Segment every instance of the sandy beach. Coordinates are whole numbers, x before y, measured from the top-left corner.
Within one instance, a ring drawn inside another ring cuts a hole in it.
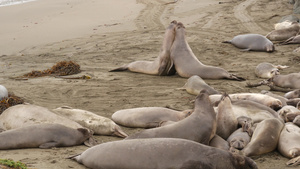
[[[183,110],[193,108],[191,101],[196,97],[178,89],[184,85],[187,79],[177,76],[157,76],[128,72],[107,72],[112,69],[137,60],[153,60],[158,56],[165,29],[172,20],[180,21],[185,25],[187,33],[187,40],[193,51],[201,62],[208,65],[219,66],[248,80],[243,82],[227,80],[205,80],[209,85],[222,92],[232,93],[245,92],[257,92],[270,89],[265,86],[254,88],[245,87],[247,82],[258,82],[262,80],[255,76],[254,69],[259,63],[264,62],[290,66],[280,72],[286,74],[300,71],[300,54],[292,51],[300,45],[275,45],[276,51],[272,53],[260,52],[243,52],[229,44],[220,43],[225,40],[229,40],[238,34],[253,33],[265,35],[274,29],[273,25],[284,16],[292,14],[293,6],[289,4],[287,0],[208,0],[179,0],[175,3],[166,4],[172,0],[112,0],[108,1],[80,0],[40,0],[19,5],[0,7],[0,50],[0,83],[16,95],[24,98],[27,102],[52,109],[65,105],[90,111],[109,118],[116,111],[121,109],[152,106],[169,107],[178,110]],[[88,149],[83,145],[74,147],[47,149],[28,149],[0,151],[0,158],[8,158],[25,163],[31,168],[47,169],[58,168],[72,168],[81,169],[86,168],[74,161],[65,158]],[[44,70],[50,68],[56,63],[65,60],[74,61],[80,65],[82,72],[77,76],[84,75],[92,76],[90,80],[70,79],[65,79],[50,77],[43,77],[25,80],[14,80],[10,78],[20,76],[33,70]],[[253,157],[259,168],[270,168],[274,169],[293,168],[298,167],[286,167],[285,163],[289,160],[275,151],[264,155]],[[95,136],[99,143],[120,140],[120,138],[105,136]],[[126,133],[131,134],[144,129],[123,128]],[[285,93],[275,92],[282,95]]]

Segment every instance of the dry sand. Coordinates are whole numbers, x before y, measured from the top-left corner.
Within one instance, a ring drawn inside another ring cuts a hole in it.
[[[192,108],[193,104],[189,102],[196,97],[175,88],[182,87],[187,80],[176,75],[168,77],[163,77],[127,72],[107,72],[111,69],[136,60],[153,60],[158,56],[165,28],[170,22],[175,19],[184,23],[187,31],[187,39],[193,51],[200,61],[208,65],[218,66],[245,78],[252,83],[262,80],[255,77],[254,72],[255,66],[262,62],[270,62],[274,64],[287,65],[291,67],[280,72],[284,74],[300,71],[299,62],[299,54],[291,52],[300,45],[276,46],[276,52],[271,53],[259,52],[243,52],[229,44],[223,44],[222,41],[229,40],[235,35],[247,33],[256,33],[265,35],[273,29],[273,24],[279,21],[283,16],[291,14],[293,6],[287,3],[287,0],[209,0],[179,0],[174,4],[163,5],[169,0],[145,0],[129,1],[115,0],[106,2],[75,0],[76,1],[59,0],[52,1],[41,0],[21,5],[0,8],[1,27],[0,34],[2,39],[0,43],[1,52],[0,69],[0,76],[1,84],[6,86],[8,90],[21,97],[25,98],[27,102],[52,109],[64,105],[91,111],[103,116],[110,117],[116,111],[122,109],[149,106],[169,107],[180,110]],[[86,168],[76,162],[64,158],[84,151],[88,147],[82,146],[48,149],[32,149],[0,151],[0,158],[9,158],[22,161],[33,168]],[[78,63],[83,71],[80,75],[88,75],[93,78],[89,80],[68,80],[51,77],[45,77],[21,81],[9,79],[11,77],[18,76],[31,71],[48,69],[58,61],[71,60]],[[259,92],[264,89],[268,91],[268,87],[246,88],[246,82],[242,82],[226,80],[204,80],[216,89],[227,93],[244,92]],[[278,169],[294,167],[284,167],[288,159],[283,157],[278,152],[273,152],[254,158],[260,168],[269,168]],[[96,136],[99,143],[121,139],[116,137]],[[133,129],[123,128],[129,135],[143,129]],[[30,9],[27,17],[21,14],[25,9]],[[2,18],[5,11],[12,18],[8,19]],[[19,20],[12,20],[14,16],[20,16]],[[113,4],[112,8],[105,3]]]

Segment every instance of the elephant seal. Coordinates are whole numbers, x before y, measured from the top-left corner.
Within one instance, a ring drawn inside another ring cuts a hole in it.
[[[287,28],[278,30],[274,30],[267,34],[266,37],[267,38],[272,41],[283,41],[289,39],[289,38],[297,35],[300,29],[299,23],[295,22],[294,22]]]
[[[211,94],[219,94],[219,92],[212,87],[205,83],[205,82],[202,78],[197,75],[192,75],[187,81],[185,85],[181,88],[178,89],[184,89],[189,93],[193,95],[197,95],[201,92],[200,91],[204,89],[208,91],[210,95]]]
[[[76,129],[70,128],[60,124],[37,124],[35,125],[28,126],[21,128],[8,130],[0,133],[0,149],[3,150],[13,149],[30,148],[41,148],[62,147],[73,146],[82,144],[82,143],[92,136],[87,129],[81,128]]]
[[[293,15],[288,15],[283,17],[278,21],[281,22],[287,21],[294,22],[299,22],[299,18],[297,16]]]
[[[293,123],[299,127],[300,127],[300,115],[299,115],[295,117],[293,121]]]
[[[281,45],[295,44],[299,44],[300,42],[300,35],[296,35],[298,36],[293,36],[288,39],[284,41],[279,43]]]
[[[280,135],[278,143],[278,151],[284,156],[288,158],[294,158],[300,156],[300,141],[299,143],[300,137],[300,128],[294,124],[290,122],[286,123]]]
[[[225,93],[222,97],[220,102],[218,105],[218,112],[216,116],[217,126],[216,134],[223,138],[223,139],[227,140],[228,137],[236,130],[238,126],[238,122],[236,117],[235,116],[234,111],[232,107],[231,101],[229,96]]]
[[[163,42],[159,56],[153,61],[136,61],[115,69],[109,71],[111,72],[116,71],[123,71],[128,70],[132,72],[144,73],[146,74],[163,76],[164,75],[170,75],[175,74],[175,73],[172,60],[170,58],[170,50],[174,40],[175,36],[175,27],[177,23],[176,21],[172,21],[165,31],[164,39]]]
[[[199,61],[197,57],[195,56],[186,39],[185,32],[185,28],[183,24],[179,22],[176,27],[175,30],[176,35],[171,50],[171,59],[173,60],[177,73],[182,77],[188,78],[194,75],[198,75],[200,77],[204,79],[227,79],[236,80],[240,81],[245,79],[232,74],[229,74],[225,69],[218,67],[211,66],[205,65]]]
[[[293,106],[287,105],[281,108],[281,109],[277,111],[280,117],[286,122],[292,122],[296,116],[300,115],[300,110],[297,108]]]
[[[239,126],[241,126],[241,128],[243,132],[247,132],[250,137],[252,136],[253,132],[252,128],[253,124],[253,120],[251,118],[244,116],[239,116],[237,119]]]
[[[288,99],[282,96],[271,92],[272,91],[262,90],[261,93],[275,98],[280,100],[282,104],[282,106],[286,106],[287,104]]]
[[[285,124],[278,119],[274,118],[269,118],[271,119],[266,119],[259,123],[257,125],[252,136],[251,140],[247,146],[241,151],[243,155],[248,156],[254,156],[264,154],[272,151],[276,149],[280,134]]]
[[[249,143],[251,138],[247,132],[244,132],[242,128],[240,128],[235,131],[228,137],[227,142],[229,143],[230,147],[232,147],[236,149],[241,150]]]
[[[287,105],[291,105],[298,108],[300,111],[300,98],[296,98],[292,99],[288,99],[287,101]]]
[[[67,106],[64,106],[51,110],[55,113],[61,116],[65,117],[78,123],[84,127],[88,128],[94,132],[94,134],[101,135],[109,135],[123,137],[127,137],[128,135],[122,130],[120,126],[119,126],[114,122],[110,119],[85,110],[77,109]]]
[[[2,85],[0,85],[0,100],[1,100],[6,97],[8,97],[8,92],[6,88]]]
[[[275,48],[273,44],[270,40],[263,36],[258,34],[242,34],[244,35],[239,35],[235,36],[232,40],[226,41],[221,42],[224,43],[229,43],[233,45],[238,48],[242,49],[245,51],[260,51],[271,52],[275,51]]]
[[[264,105],[274,109],[277,109],[282,107],[282,103],[280,100],[270,96],[259,93],[232,93],[234,94],[229,94],[229,98],[230,97],[232,101],[243,100],[250,100]],[[222,96],[223,95],[217,94],[213,94],[215,95],[210,95],[209,97],[212,103],[214,104],[220,100]]]
[[[255,69],[255,75],[260,78],[267,78],[267,79],[271,78],[275,75],[279,74],[279,69],[289,68],[287,67],[289,66],[274,65],[270,63],[266,62],[264,62],[259,64],[258,64]]]
[[[281,75],[283,74],[273,76],[269,81],[270,81],[276,86],[284,88],[299,89],[300,89],[300,73],[289,73],[291,74]]]
[[[141,107],[139,108],[125,109],[117,111],[112,115],[112,120],[118,124],[128,127],[147,128],[151,128],[158,127],[162,121],[179,121],[185,118],[191,114],[193,110],[178,111],[162,107]]]
[[[201,168],[210,169],[214,168],[223,169],[235,169],[239,168],[248,169],[257,169],[256,163],[250,158],[235,154],[216,148],[200,144],[189,140],[174,138],[153,138],[151,139],[146,139],[126,140],[109,142],[98,145],[88,149],[79,155],[69,157],[89,168],[94,168],[92,169],[101,168],[110,169],[114,168],[131,169],[151,169],[155,168],[160,169],[165,169],[169,168],[176,169],[203,169]]]
[[[208,145],[210,140],[214,137],[216,130],[217,126],[216,121],[216,115],[208,96],[209,96],[207,90],[202,90],[196,98],[193,113],[189,116],[182,120],[175,123],[160,127],[159,128],[149,129],[139,132],[129,136],[124,139],[129,139],[152,138],[181,138],[190,140],[198,142],[204,144]]]
[[[221,149],[227,151],[228,151],[230,147],[229,148],[229,143],[221,137],[217,135],[215,135],[211,140],[209,143],[209,146]]]
[[[285,94],[284,95],[285,98],[289,99],[300,98],[300,89],[295,89],[295,90],[288,92]]]
[[[288,20],[274,24],[274,29],[277,30],[288,28],[290,25],[291,27],[292,22]]]

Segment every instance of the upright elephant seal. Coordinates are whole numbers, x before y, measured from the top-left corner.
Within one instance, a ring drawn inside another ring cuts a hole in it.
[[[204,144],[208,145],[209,141],[214,137],[216,130],[216,115],[212,105],[210,102],[207,91],[203,89],[196,98],[195,103],[194,110],[192,114],[186,118],[182,120],[175,123],[160,127],[159,128],[149,129],[139,132],[129,136],[124,139],[129,139],[152,138],[181,138],[190,140],[198,142]]]
[[[2,85],[0,85],[0,100],[1,100],[6,97],[8,97],[8,92],[6,88]]]
[[[16,149],[27,148],[41,148],[62,147],[73,146],[82,144],[82,143],[92,136],[87,129],[82,128],[74,129],[58,124],[37,124],[35,125],[28,126],[21,128],[8,130],[0,133],[0,150]]]
[[[271,78],[275,75],[280,74],[279,72],[279,68],[280,69],[288,68],[288,66],[277,65],[273,65],[273,64],[267,62],[263,62],[263,63],[258,64],[255,69],[255,75],[258,77],[263,78],[267,78],[267,79]]]
[[[152,139],[146,139],[126,140],[109,142],[98,145],[88,149],[81,154],[71,158],[89,168],[96,169],[100,168],[111,169],[115,168],[130,169],[174,169],[211,169],[215,168],[222,169],[256,169],[258,168],[255,162],[250,158],[235,154],[216,148],[203,145],[189,140],[174,138],[154,138]]]
[[[197,57],[194,54],[187,41],[186,40],[185,32],[185,28],[183,24],[179,22],[176,27],[175,31],[176,31],[175,39],[172,46],[171,51],[171,58],[173,61],[177,72],[181,77],[185,77],[188,78],[194,75],[198,75],[200,77],[204,79],[225,79],[238,80],[240,81],[245,79],[232,74],[229,74],[225,69],[218,67],[211,66],[205,65],[199,61]]]
[[[72,120],[78,123],[84,127],[91,129],[94,133],[94,134],[101,135],[109,135],[123,137],[127,137],[128,135],[122,130],[120,126],[119,126],[114,122],[110,119],[85,110],[77,109],[67,106],[64,106],[53,109],[54,113]]]
[[[262,51],[271,52],[275,51],[275,48],[272,42],[265,37],[261,35],[257,34],[242,34],[244,35],[239,35],[235,36],[232,40],[228,41],[223,41],[223,43],[228,43],[232,44],[236,47],[244,50],[245,51]]]
[[[284,123],[279,120],[280,119],[270,118],[271,119],[266,119],[261,122],[257,124],[250,142],[249,143],[242,151],[243,155],[248,156],[254,156],[264,154],[272,151],[276,149],[280,134],[284,126]]]
[[[283,96],[288,99],[300,98],[300,89],[295,89],[295,90],[288,92]]]
[[[120,110],[115,112],[112,116],[113,121],[123,126],[130,127],[147,128],[151,128],[158,127],[162,121],[175,121],[173,122],[179,121],[185,118],[191,114],[193,110],[178,111],[162,107],[141,107],[137,108],[127,109]]]
[[[228,137],[237,129],[238,125],[237,117],[235,116],[234,111],[232,107],[231,101],[229,96],[225,93],[222,97],[220,102],[218,105],[218,112],[216,116],[217,126],[216,134],[223,138],[223,139],[227,140]]]
[[[292,25],[287,28],[278,30],[274,30],[267,34],[266,37],[267,38],[272,41],[283,41],[288,39],[292,37],[297,35],[300,29],[299,23],[297,22],[293,22]]]
[[[197,75],[192,75],[187,81],[185,85],[181,88],[178,89],[184,89],[189,93],[193,95],[197,95],[201,92],[200,91],[204,89],[208,91],[210,95],[211,94],[219,94],[219,92],[212,87],[205,83],[205,82],[202,78]]]
[[[300,156],[300,128],[294,124],[290,122],[286,123],[280,135],[278,145],[278,151],[284,156],[288,158],[294,158]]]
[[[153,61],[136,61],[115,69],[109,71],[111,72],[114,71],[123,71],[128,70],[132,72],[144,73],[146,74],[163,76],[164,75],[170,75],[175,74],[175,73],[172,60],[170,58],[170,50],[174,40],[175,36],[175,27],[177,23],[176,21],[172,21],[165,31],[164,39],[163,42],[159,56]]]

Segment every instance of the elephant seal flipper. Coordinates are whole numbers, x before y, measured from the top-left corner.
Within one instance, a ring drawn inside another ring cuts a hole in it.
[[[292,159],[287,162],[286,163],[287,166],[295,166],[300,165],[300,156],[299,156],[297,157],[296,157]]]

